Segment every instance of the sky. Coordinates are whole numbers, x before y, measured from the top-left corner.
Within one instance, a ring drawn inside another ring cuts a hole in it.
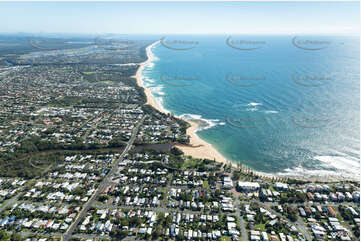
[[[355,34],[359,35],[360,23],[360,2],[0,2],[0,33],[15,33],[19,32],[34,33],[76,33],[97,34],[110,33],[133,34]]]

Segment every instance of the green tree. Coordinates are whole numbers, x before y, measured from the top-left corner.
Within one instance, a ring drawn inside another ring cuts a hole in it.
[[[22,239],[21,235],[17,233],[13,233],[11,236],[10,240],[13,241],[21,241]]]
[[[170,149],[170,153],[177,156],[185,154],[183,152],[183,150],[182,152],[179,148],[175,147],[172,147],[171,151]]]
[[[162,232],[162,228],[159,224],[153,231],[152,234],[152,240],[156,240],[161,236]]]
[[[4,240],[2,241],[6,240],[10,240],[10,235],[6,232],[2,230],[0,230],[0,240]]]

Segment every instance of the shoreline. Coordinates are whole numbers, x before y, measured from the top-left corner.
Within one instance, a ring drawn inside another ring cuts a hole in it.
[[[227,159],[216,149],[209,143],[203,140],[196,134],[199,125],[196,120],[191,120],[179,117],[173,114],[177,118],[186,121],[190,126],[186,129],[186,134],[189,135],[190,139],[189,145],[176,144],[175,146],[184,152],[184,155],[188,156],[192,156],[194,158],[215,160],[220,163],[231,165],[234,169],[242,166],[241,164],[237,164]],[[137,71],[135,76],[137,83],[137,85],[143,88],[147,99],[146,104],[150,105],[157,110],[163,113],[167,114],[171,114],[171,112],[167,110],[161,105],[157,102],[150,89],[145,87],[142,78],[142,72],[145,66],[150,63],[156,59],[153,54],[151,50],[154,46],[161,42],[159,40],[146,47],[146,52],[147,60],[143,62],[139,63],[139,67]],[[346,179],[341,177],[319,176],[313,176],[305,177],[301,175],[286,175],[272,174],[256,171],[250,168],[246,168],[248,172],[261,177],[270,179],[281,180],[294,179],[302,181],[311,182],[327,182],[350,181],[354,181],[351,179]],[[354,180],[358,181],[359,179]]]
[[[159,40],[146,47],[146,52],[147,60],[143,62],[139,63],[139,67],[137,71],[135,76],[137,83],[137,85],[143,88],[146,96],[146,104],[150,105],[159,111],[163,113],[169,114],[170,112],[157,103],[154,97],[149,89],[145,87],[143,82],[142,79],[142,72],[145,66],[149,63],[155,60],[155,58],[151,52],[151,48],[158,44],[160,42]]]
[[[227,159],[222,155],[210,144],[200,138],[196,133],[199,126],[195,121],[187,119],[182,118],[173,114],[176,117],[185,121],[191,125],[186,129],[186,134],[190,136],[190,141],[189,145],[184,145],[180,144],[174,145],[183,151],[186,156],[191,156],[195,158],[208,159],[212,160],[216,159],[217,162],[228,164],[232,164],[235,168],[237,165],[233,163],[227,161]],[[155,60],[155,58],[150,50],[161,41],[157,41],[147,47],[146,50],[147,60],[141,63],[136,73],[135,77],[138,85],[144,89],[147,99],[146,104],[150,105],[159,111],[166,114],[170,114],[171,112],[165,109],[160,105],[156,101],[150,90],[144,86],[142,79],[142,72],[145,66],[149,63]]]
[[[186,134],[190,136],[190,141],[189,145],[185,145],[179,144],[175,145],[175,146],[183,151],[185,155],[187,155],[191,156],[195,158],[215,160],[218,162],[223,163],[229,165],[231,165],[236,168],[237,166],[236,164],[232,163],[229,161],[221,154],[209,143],[208,143],[200,138],[196,133],[197,129],[198,129],[199,125],[198,123],[192,120],[181,118],[179,118],[189,123],[190,127],[186,129]]]

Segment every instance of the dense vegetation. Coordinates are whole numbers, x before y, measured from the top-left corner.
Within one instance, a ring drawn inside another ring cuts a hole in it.
[[[85,152],[94,150],[94,151],[111,148],[121,148],[125,147],[125,143],[120,139],[111,140],[108,145],[92,144],[84,144],[79,140],[70,145],[66,145],[55,142],[45,142],[35,135],[21,142],[21,145],[13,152],[0,152],[0,176],[9,177],[21,177],[32,178],[41,175],[49,166],[58,162],[64,160],[64,152],[69,151],[81,151]],[[46,153],[45,157],[42,153]]]

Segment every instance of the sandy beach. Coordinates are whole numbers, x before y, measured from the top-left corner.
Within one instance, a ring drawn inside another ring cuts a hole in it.
[[[188,120],[182,119],[188,122],[191,126],[188,128],[186,133],[190,136],[190,145],[175,145],[185,153],[185,155],[190,155],[195,158],[205,158],[213,160],[214,158],[217,162],[228,163],[229,163],[226,158],[219,153],[212,145],[206,142],[197,136],[196,131],[198,127],[198,123],[190,120]]]
[[[150,90],[144,86],[144,84],[142,80],[142,72],[145,66],[155,60],[155,58],[151,51],[151,48],[159,43],[161,41],[157,41],[155,42],[146,48],[146,50],[147,60],[139,64],[140,65],[136,73],[135,77],[137,81],[138,86],[143,87],[145,93],[147,98],[146,104],[153,106],[153,107],[161,112],[168,114],[170,112],[166,110],[163,107],[157,103],[153,95],[152,95]]]
[[[180,149],[187,155],[191,156],[195,158],[205,158],[213,160],[214,158],[217,162],[226,163],[230,165],[237,169],[237,164],[230,162],[221,154],[210,144],[201,139],[196,133],[199,126],[198,120],[190,120],[186,119],[176,116],[178,118],[184,120],[190,124],[190,126],[186,132],[190,137],[190,141],[189,145],[185,145],[179,144],[175,146]],[[146,48],[147,60],[139,64],[140,65],[136,73],[135,77],[139,86],[144,88],[145,93],[147,98],[146,104],[150,105],[161,112],[168,114],[170,112],[162,107],[156,100],[149,89],[145,87],[142,81],[142,72],[145,66],[155,60],[155,57],[150,49],[161,41],[157,41],[152,44]],[[271,174],[266,174],[261,172],[253,171],[255,173],[261,176],[271,178],[280,178],[278,179],[291,178],[298,179],[306,181],[319,181],[328,182],[333,181],[344,180],[335,177],[313,176],[305,178],[306,177],[294,175],[282,176]]]
[[[187,133],[190,137],[190,145],[175,145],[185,153],[185,155],[189,155],[195,158],[205,158],[213,160],[214,159],[219,162],[227,163],[227,159],[223,156],[210,144],[199,138],[196,132],[198,126],[197,122],[178,117],[176,117],[184,120],[190,124],[190,126],[187,130]],[[164,113],[169,113],[169,111],[164,109],[162,106],[157,103],[154,97],[149,89],[145,87],[142,81],[142,72],[144,68],[148,63],[152,62],[155,58],[151,51],[151,48],[159,43],[159,40],[146,48],[147,60],[144,62],[140,63],[139,69],[137,71],[135,77],[139,86],[143,87],[147,98],[146,104],[148,104],[152,106],[156,109]]]

